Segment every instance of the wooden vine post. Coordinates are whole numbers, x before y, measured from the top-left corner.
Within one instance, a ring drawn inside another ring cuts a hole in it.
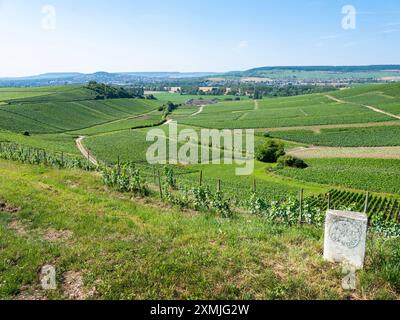
[[[303,223],[302,222],[303,210],[303,199],[304,191],[302,188],[300,191],[300,197],[299,201],[300,199],[299,215],[299,224]]]
[[[201,169],[200,173],[199,182],[199,186],[202,187],[203,183],[203,172]]]
[[[158,170],[158,181],[160,196],[161,199],[163,199],[163,194],[161,181],[161,177],[160,170]]]
[[[366,195],[365,202],[364,213],[366,214],[368,213],[369,201],[369,192],[367,192]]]
[[[331,196],[329,192],[327,195],[327,210],[330,210],[331,202]]]

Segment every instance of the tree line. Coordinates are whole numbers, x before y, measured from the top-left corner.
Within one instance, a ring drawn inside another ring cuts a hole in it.
[[[112,86],[95,82],[97,81],[91,81],[87,84],[86,88],[93,91],[97,93],[96,99],[100,100],[103,99],[131,98],[144,98],[144,91],[143,87],[126,88],[117,86]]]

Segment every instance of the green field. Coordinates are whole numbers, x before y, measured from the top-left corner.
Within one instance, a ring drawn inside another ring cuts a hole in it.
[[[4,131],[0,131],[0,142],[10,142],[15,143],[19,145],[47,150],[57,152],[63,152],[71,154],[80,154],[76,147],[75,142],[74,136],[65,134],[48,134],[36,135],[28,137],[10,132]]]
[[[118,158],[122,161],[146,162],[146,152],[151,143],[146,142],[146,129],[134,130],[131,129],[157,125],[162,121],[163,113],[158,110],[159,106],[170,100],[181,104],[186,99],[196,97],[165,93],[158,94],[158,100],[123,99],[93,100],[90,90],[77,86],[0,90],[4,101],[8,103],[0,108],[0,140],[13,142],[26,146],[48,149],[52,151],[80,154],[75,145],[75,139],[79,136],[87,136],[83,143],[98,159],[114,164]],[[399,126],[394,126],[392,117],[370,110],[363,105],[364,100],[382,102],[390,100],[392,105],[400,101],[399,84],[387,85],[362,86],[325,95],[319,94],[284,98],[266,99],[255,102],[249,99],[238,101],[222,101],[214,105],[205,106],[200,114],[197,107],[181,106],[168,117],[178,120],[181,128],[194,127],[198,130],[202,127],[213,128],[263,128],[322,125],[327,124],[340,125],[390,121],[392,125],[386,126],[320,129],[320,133],[304,130],[287,131],[270,131],[271,136],[283,140],[287,149],[295,148],[300,141],[301,146],[318,145],[350,147],[361,146],[399,146]],[[331,186],[339,186],[379,192],[396,193],[400,190],[397,180],[383,184],[380,175],[385,173],[386,169],[382,169],[383,160],[365,160],[372,172],[377,173],[366,177],[358,172],[364,165],[364,160],[311,160],[309,169],[302,171],[283,171],[278,175],[266,171],[270,166],[257,163],[255,172],[251,178],[236,177],[233,166],[190,166],[196,172],[203,170],[211,185],[215,185],[219,178],[224,181],[227,189],[250,191],[254,177],[258,180],[259,188],[273,194],[296,193],[302,186],[310,195],[325,191]],[[323,170],[323,161],[329,162],[340,161],[341,170],[337,171],[333,165],[327,165],[327,169]],[[260,132],[256,137],[256,146],[266,140]],[[334,101],[331,96],[337,99],[344,99],[345,103]],[[29,137],[21,135],[26,131],[30,133]],[[355,176],[350,182],[347,177],[351,175]],[[189,179],[198,179],[189,175]],[[302,181],[308,182],[304,187]],[[14,97],[10,101],[10,93]],[[383,107],[389,106],[383,102]]]
[[[183,104],[190,100],[196,100],[200,99],[209,100],[217,99],[218,100],[223,101],[227,99],[234,99],[237,97],[228,95],[220,96],[197,95],[182,95],[178,93],[170,93],[167,92],[163,93],[156,93],[155,96],[160,100],[165,101],[169,101],[180,104]],[[250,98],[246,97],[240,97],[241,100],[247,100]]]
[[[255,109],[254,102],[241,101],[207,106],[201,114],[181,120],[183,124],[203,127],[222,128],[270,128],[338,124],[345,124],[389,121],[394,119],[384,114],[375,112],[359,104],[345,103],[339,103],[321,94],[315,94],[306,96],[283,98],[275,98],[265,99],[258,102],[259,108]]]
[[[350,128],[322,129],[317,133],[313,131],[305,130],[278,131],[269,133],[272,137],[282,139],[299,142],[312,145],[336,147],[366,147],[389,146],[400,146],[400,125],[398,126],[383,126],[360,128]]]
[[[133,99],[115,99],[102,101],[92,100],[60,102],[27,103],[4,106],[0,109],[0,123],[2,123],[2,128],[8,130],[16,132],[22,132],[27,131],[33,133],[51,133],[71,131],[87,128],[102,124],[109,123],[122,118],[126,119],[136,115],[147,113],[156,110],[162,103],[158,101]]]
[[[332,96],[355,104],[362,105],[367,105],[377,107],[382,110],[391,113],[395,115],[400,115],[400,102],[399,104],[400,96],[400,84],[391,84],[389,85],[367,86],[363,86],[349,90],[345,90],[338,92],[332,93]]]
[[[55,86],[53,87],[46,87],[24,88],[0,88],[0,101],[4,101],[11,102],[14,100],[22,100],[26,99],[27,100],[40,97],[44,98],[54,94],[57,94],[62,92],[74,90],[79,89],[75,86],[68,87],[64,86]]]
[[[356,192],[341,190],[330,190],[329,194],[314,197],[315,202],[312,205],[318,205],[323,210],[329,207],[333,209],[345,206],[344,207],[350,208],[354,211],[362,212],[365,211],[366,201],[366,194]],[[395,198],[368,195],[368,204],[366,212],[370,219],[377,215],[381,215],[384,220],[397,222],[400,221],[400,200]]]
[[[346,187],[354,189],[375,191],[385,193],[400,194],[400,160],[380,159],[311,159],[306,162],[311,166],[304,170],[289,168],[278,171],[279,174],[299,180],[310,182],[316,182],[321,184]]]

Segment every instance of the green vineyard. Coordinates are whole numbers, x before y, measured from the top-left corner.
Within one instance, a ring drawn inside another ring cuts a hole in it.
[[[376,215],[379,215],[387,221],[400,222],[400,202],[398,199],[371,195],[365,195],[367,194],[341,190],[332,190],[327,194],[323,194],[312,198],[312,206],[318,206],[322,209],[330,208],[331,209],[348,209],[359,212],[363,212],[367,206],[367,213],[370,218]]]

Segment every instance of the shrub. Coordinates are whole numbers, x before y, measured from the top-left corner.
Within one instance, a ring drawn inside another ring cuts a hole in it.
[[[150,194],[148,189],[145,183],[145,181],[142,177],[140,172],[133,163],[128,163],[110,168],[105,167],[101,169],[101,172],[103,179],[104,184],[115,189],[120,192],[130,192],[136,195],[144,196],[148,196]]]
[[[270,202],[265,199],[264,198],[259,196],[255,193],[253,193],[250,198],[248,202],[248,207],[249,209],[252,214],[261,215],[266,215],[268,211],[270,208]]]
[[[304,169],[308,167],[308,165],[301,159],[299,159],[295,157],[287,155],[283,156],[281,156],[278,160],[278,166],[282,168],[287,167],[297,168]]]
[[[219,214],[225,218],[233,218],[233,213],[230,206],[229,200],[225,198],[223,192],[219,191],[213,194],[208,186],[202,186],[191,189],[192,194],[194,203],[194,208],[199,211],[213,211]]]
[[[278,142],[274,140],[269,140],[257,148],[255,153],[256,157],[257,160],[262,162],[269,163],[275,163],[278,159],[280,157],[284,155],[285,155],[284,147],[284,143]]]

